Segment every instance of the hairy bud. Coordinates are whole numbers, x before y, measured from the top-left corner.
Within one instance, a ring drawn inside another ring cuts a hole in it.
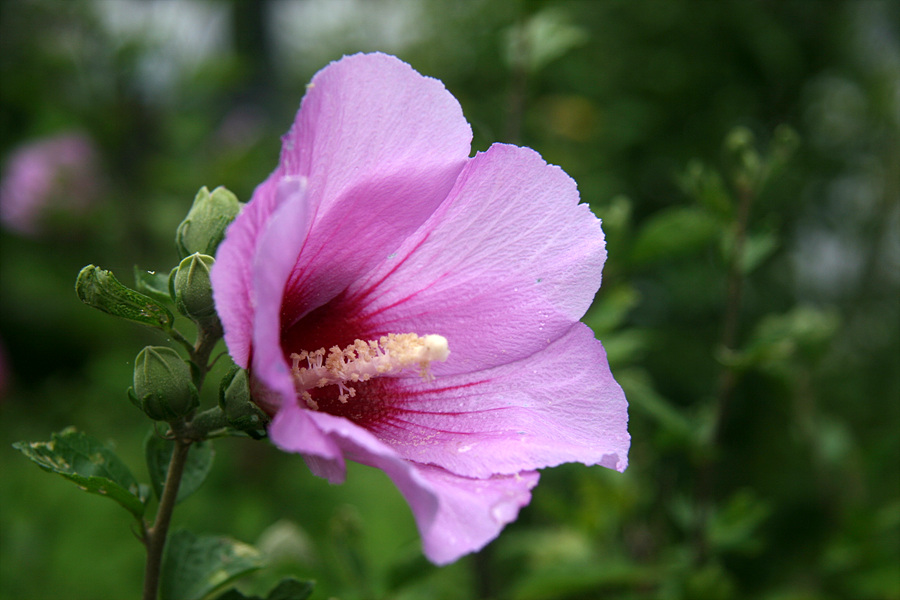
[[[211,194],[205,186],[198,191],[191,209],[176,231],[176,246],[181,257],[186,257],[194,253],[200,253],[212,256],[223,239],[228,226],[240,212],[241,204],[233,193],[223,187],[216,188]]]
[[[192,380],[190,368],[174,349],[167,347],[147,346],[137,356],[135,362],[133,388],[129,390],[129,396],[132,402],[154,420],[171,421],[190,414],[199,404],[199,394]]]
[[[172,273],[170,277],[170,291],[178,311],[198,323],[205,323],[217,320],[210,277],[210,271],[215,260],[212,256],[196,253],[183,259],[179,265]]]
[[[261,437],[269,420],[266,414],[252,401],[248,376],[245,370],[236,367],[221,380],[219,395],[219,404],[231,426],[247,433],[253,437]]]

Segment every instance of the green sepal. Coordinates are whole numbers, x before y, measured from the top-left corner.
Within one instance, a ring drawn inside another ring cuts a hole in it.
[[[266,427],[270,419],[251,399],[248,376],[246,371],[236,365],[221,379],[219,391],[219,405],[231,426],[246,433],[255,439],[260,439],[266,435]]]
[[[313,581],[302,581],[292,578],[285,578],[274,588],[269,593],[265,598],[255,595],[248,596],[244,594],[236,588],[232,588],[221,595],[216,597],[216,600],[307,600],[311,595],[315,585]]]
[[[189,450],[176,500],[176,505],[194,493],[203,483],[211,470],[214,457],[214,451],[211,440],[193,443]],[[169,465],[174,448],[174,441],[160,437],[155,430],[151,430],[144,442],[145,457],[152,486],[157,498],[161,498],[167,476]]]
[[[67,428],[61,432],[53,434],[51,442],[18,442],[12,445],[47,472],[57,473],[76,483],[82,490],[110,498],[114,500],[138,518],[143,517],[148,494],[146,487],[139,484],[129,469],[113,451],[95,438],[72,428]]]
[[[75,289],[80,300],[93,307],[112,315],[164,330],[170,330],[175,316],[165,307],[150,297],[129,288],[119,282],[111,272],[89,264],[81,270],[76,280]]]
[[[240,577],[263,567],[264,563],[263,556],[260,551],[249,545],[227,537],[211,536],[197,536],[186,530],[180,530],[169,536],[161,572],[160,593],[161,600],[199,600],[206,597],[217,589]]]

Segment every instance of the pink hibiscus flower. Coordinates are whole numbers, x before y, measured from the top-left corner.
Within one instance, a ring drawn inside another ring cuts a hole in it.
[[[484,546],[528,503],[540,469],[571,461],[623,470],[628,462],[627,403],[608,366],[603,347],[580,320],[599,288],[606,252],[600,222],[580,200],[574,181],[531,149],[499,144],[470,158],[471,131],[456,100],[443,86],[390,55],[372,54],[344,57],[314,76],[290,132],[284,137],[280,163],[228,230],[211,276],[228,347],[236,363],[250,371],[254,400],[274,417],[269,436],[281,449],[302,454],[311,471],[335,484],[344,480],[346,459],[383,469],[410,503],[429,560],[442,565]]]

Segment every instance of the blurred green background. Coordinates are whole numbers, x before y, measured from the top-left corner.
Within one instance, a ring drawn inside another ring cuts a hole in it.
[[[445,82],[473,126],[476,151],[502,140],[532,146],[577,179],[582,197],[604,221],[609,253],[603,287],[586,319],[608,348],[612,369],[630,399],[631,465],[625,474],[573,464],[545,471],[531,503],[488,549],[441,570],[423,560],[410,511],[383,473],[354,465],[343,487],[310,476],[301,459],[248,439],[220,440],[211,480],[176,511],[174,524],[255,543],[269,553],[276,566],[247,580],[245,590],[264,590],[286,573],[319,581],[313,598],[470,599],[900,599],[900,3],[888,1],[662,1],[334,0],[284,1],[116,0],[81,2],[30,0],[0,2],[0,146],[6,187],[26,145],[61,135],[77,135],[77,150],[55,163],[54,186],[34,192],[32,208],[15,211],[5,187],[0,235],[0,473],[0,599],[137,597],[144,560],[127,512],[37,468],[9,446],[17,440],[43,440],[70,424],[113,444],[140,478],[146,480],[141,447],[148,421],[125,399],[134,356],[143,345],[166,343],[162,336],[84,307],[72,291],[79,268],[95,262],[131,284],[133,267],[166,272],[176,263],[173,234],[199,186],[226,185],[244,201],[276,165],[280,145],[312,73],[345,53],[380,49]],[[211,403],[217,372],[204,392]]]

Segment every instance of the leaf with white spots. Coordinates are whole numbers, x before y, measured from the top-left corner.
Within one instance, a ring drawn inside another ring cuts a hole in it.
[[[111,498],[128,510],[137,518],[143,517],[148,492],[146,486],[140,486],[130,470],[112,450],[93,437],[69,428],[53,435],[50,442],[18,442],[12,445],[43,469],[50,472],[57,473],[77,484],[81,490]]]

